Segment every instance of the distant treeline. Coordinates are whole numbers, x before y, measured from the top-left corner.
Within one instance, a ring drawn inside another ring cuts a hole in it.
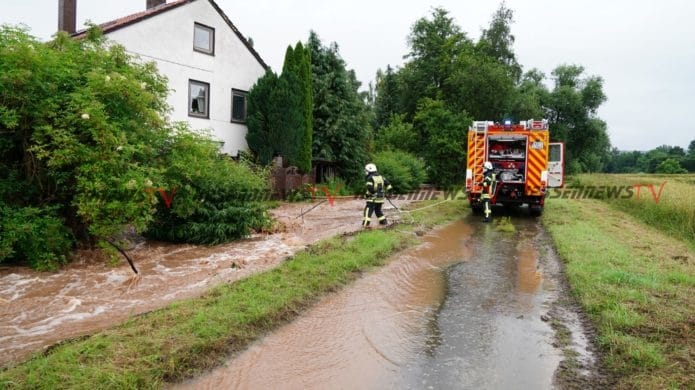
[[[695,172],[695,140],[692,140],[689,145],[687,151],[679,146],[675,146],[663,145],[645,152],[641,151],[620,151],[616,148],[612,149],[605,171],[609,173],[690,173]]]

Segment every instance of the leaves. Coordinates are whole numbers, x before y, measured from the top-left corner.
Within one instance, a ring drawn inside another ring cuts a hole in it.
[[[235,191],[257,186],[256,175],[230,167],[233,163],[221,159],[209,136],[195,134],[184,124],[171,124],[166,121],[168,87],[165,78],[158,74],[154,63],[146,63],[128,54],[122,46],[106,41],[98,29],[92,28],[86,39],[75,40],[63,33],[58,33],[52,42],[41,43],[21,29],[5,26],[0,28],[0,167],[0,206],[8,210],[7,215],[26,215],[29,225],[5,226],[0,232],[0,241],[12,243],[13,258],[39,264],[59,264],[51,259],[61,259],[74,237],[87,244],[117,236],[127,228],[143,231],[160,216],[160,201],[152,192],[159,188],[184,188],[173,203],[178,206],[176,217],[185,222],[188,217],[200,214],[195,197],[201,187],[210,192],[231,193],[229,187],[239,185]],[[235,223],[250,226],[262,219],[263,213],[256,207]],[[209,207],[218,208],[226,201],[210,196]],[[27,239],[12,239],[19,228]],[[31,234],[22,230],[20,226],[32,226]],[[63,224],[73,233],[65,235]],[[194,187],[199,179],[207,184]],[[197,219],[196,223],[205,224],[207,220]],[[236,208],[246,204],[239,201]]]

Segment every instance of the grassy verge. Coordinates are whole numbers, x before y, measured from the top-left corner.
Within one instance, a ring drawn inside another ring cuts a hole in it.
[[[361,272],[384,263],[389,254],[415,242],[413,231],[416,225],[399,225],[393,229],[362,232],[353,236],[337,237],[323,241],[307,250],[300,252],[275,269],[229,284],[218,286],[200,298],[178,302],[166,308],[134,318],[124,324],[80,340],[69,341],[55,347],[45,354],[36,356],[28,361],[0,372],[0,388],[54,389],[59,388],[160,388],[166,383],[193,376],[222,362],[231,353],[242,350],[251,342],[271,330],[295,317],[323,294],[337,289],[358,277]],[[466,209],[462,202],[449,201],[413,214],[419,223],[427,225],[451,220],[461,215]]]
[[[604,361],[616,379],[618,388],[695,388],[693,361],[695,335],[693,331],[695,307],[695,256],[688,243],[631,217],[600,200],[584,199],[552,199],[547,202],[543,222],[554,239],[558,252],[566,264],[566,272],[573,292],[597,327],[599,345],[604,353]]]
[[[691,174],[678,175],[630,174],[586,174],[576,176],[573,180],[573,185],[595,188],[593,194],[599,194],[599,189],[604,187],[603,200],[615,208],[625,212],[649,224],[687,241],[693,250],[695,247],[695,175]],[[608,192],[623,189],[618,196],[609,196]]]

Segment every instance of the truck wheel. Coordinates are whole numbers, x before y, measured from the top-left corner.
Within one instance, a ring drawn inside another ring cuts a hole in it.
[[[473,214],[476,215],[482,215],[483,209],[483,207],[478,205],[475,205],[471,204],[471,207],[470,205]]]
[[[530,206],[529,207],[529,211],[531,216],[536,217],[541,216],[543,211],[543,206],[541,205],[532,205]]]

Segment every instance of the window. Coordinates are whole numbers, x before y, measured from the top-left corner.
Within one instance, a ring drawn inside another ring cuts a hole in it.
[[[202,82],[193,80],[189,80],[188,112],[190,116],[205,118],[209,118],[209,84]]]
[[[194,39],[193,46],[194,50],[207,54],[214,55],[214,29],[210,27],[198,23],[194,23]]]
[[[242,90],[232,89],[232,109],[231,118],[232,122],[246,122],[246,96],[247,92]]]

